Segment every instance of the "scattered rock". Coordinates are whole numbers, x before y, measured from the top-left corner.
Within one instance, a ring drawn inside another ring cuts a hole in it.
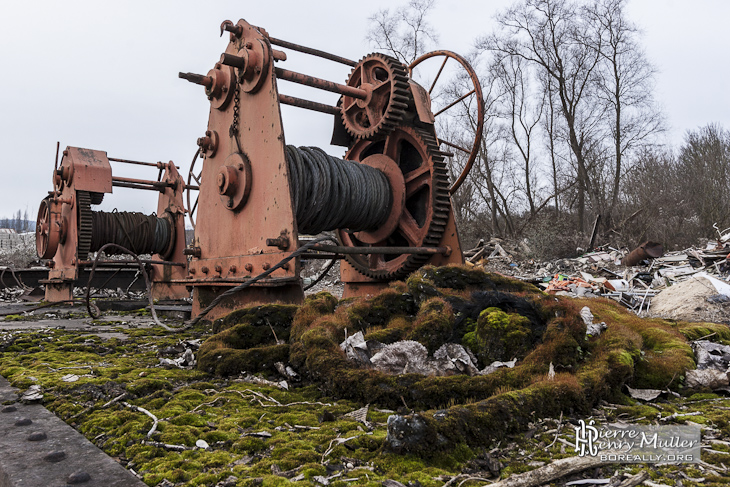
[[[417,415],[410,416],[394,415],[390,415],[387,421],[387,435],[385,441],[388,449],[397,453],[407,450],[423,442],[427,434],[427,424]]]
[[[685,387],[692,389],[704,387],[716,390],[722,388],[728,387],[730,383],[727,372],[715,369],[705,369],[701,370],[691,370],[687,371],[685,382]]]

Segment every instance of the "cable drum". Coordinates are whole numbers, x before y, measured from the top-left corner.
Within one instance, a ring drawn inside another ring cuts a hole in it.
[[[91,212],[92,228],[91,251],[97,251],[103,246],[110,243],[130,249],[136,254],[160,254],[164,257],[174,237],[172,225],[168,219],[136,212]],[[116,253],[116,247],[111,247],[105,252],[112,254]]]
[[[336,229],[346,229],[353,232],[374,230],[384,224],[390,213],[392,205],[392,191],[386,175],[376,169],[363,164],[330,156],[321,149],[314,147],[301,147],[287,146],[286,153],[297,225],[300,233],[313,234]]]

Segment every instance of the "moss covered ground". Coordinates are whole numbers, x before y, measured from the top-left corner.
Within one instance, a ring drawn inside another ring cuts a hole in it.
[[[607,300],[574,300],[546,295],[529,285],[467,268],[426,268],[369,300],[338,300],[326,293],[311,296],[303,306],[256,305],[222,319],[173,334],[158,328],[116,329],[125,337],[105,340],[87,332],[56,330],[0,332],[0,373],[23,391],[35,383],[43,387],[43,404],[151,485],[248,485],[314,485],[328,477],[331,485],[378,485],[390,478],[411,486],[441,486],[454,476],[463,475],[455,485],[484,485],[483,479],[525,471],[562,457],[574,456],[572,433],[577,418],[648,423],[675,414],[671,422],[695,422],[703,426],[703,436],[714,440],[700,465],[622,465],[589,472],[591,478],[648,468],[654,482],[675,485],[726,485],[730,459],[730,400],[708,392],[683,390],[684,373],[695,365],[689,341],[711,335],[713,340],[730,343],[730,329],[725,325],[641,319]],[[404,339],[420,341],[431,353],[446,341],[470,346],[481,368],[496,360],[519,359],[516,366],[482,376],[427,377],[415,374],[389,375],[351,363],[338,346],[342,339],[358,331],[385,344]],[[387,439],[387,420],[394,414],[426,426],[418,441],[397,446]],[[199,368],[160,367],[160,359],[195,339],[206,340],[198,353]],[[281,382],[275,362],[291,365],[301,377],[286,390],[251,380],[251,374]],[[625,386],[675,390],[647,405],[627,397]],[[587,338],[579,310],[589,305],[596,319],[609,325],[600,337]],[[345,415],[369,405],[366,423]],[[152,418],[124,403],[149,410],[160,421],[151,435]],[[70,372],[81,377],[73,383],[60,380]]]

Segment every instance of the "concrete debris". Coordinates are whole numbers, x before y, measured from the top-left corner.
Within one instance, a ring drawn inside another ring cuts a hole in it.
[[[160,366],[171,366],[181,368],[190,368],[194,367],[197,363],[193,352],[190,348],[186,348],[182,355],[180,357],[173,359],[164,358],[160,358]]]
[[[692,347],[696,355],[697,365],[697,369],[706,369],[710,368],[727,371],[730,366],[730,346],[716,343],[706,340],[700,340],[692,342]]]
[[[691,389],[704,388],[708,388],[716,391],[723,390],[730,392],[730,346],[716,343],[706,340],[697,340],[692,343],[692,347],[695,354],[697,365],[697,369],[688,371],[685,380],[685,386]]]
[[[730,381],[728,377],[728,372],[715,369],[707,369],[701,370],[700,369],[687,371],[685,379],[685,386],[690,389],[703,388],[709,388],[713,390],[725,389],[730,385]]]
[[[30,386],[22,396],[20,401],[27,402],[34,402],[42,400],[43,398],[42,390],[40,385],[35,384]]]
[[[477,359],[469,349],[459,344],[453,343],[446,343],[434,352],[433,356],[429,356],[428,350],[421,343],[411,340],[403,340],[388,345],[384,345],[374,340],[365,341],[363,334],[360,332],[345,339],[340,345],[349,359],[363,366],[371,367],[386,374],[393,375],[412,373],[429,376],[449,376],[458,374],[475,375],[485,375],[493,372],[501,367],[515,367],[516,359],[506,362],[495,361],[480,371],[477,366]]]

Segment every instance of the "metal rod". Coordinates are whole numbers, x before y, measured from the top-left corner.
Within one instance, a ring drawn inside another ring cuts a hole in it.
[[[455,144],[454,144],[442,139],[440,139],[439,142],[446,145],[460,150],[467,153],[470,153],[471,151]]]
[[[452,250],[446,247],[355,247],[341,246],[317,244],[312,247],[312,250],[319,250],[332,253],[351,254],[438,254],[447,254]]]
[[[122,187],[136,189],[156,191],[163,192],[165,189],[152,187],[147,185],[141,185],[132,183],[118,182],[113,181],[112,185],[116,187]]]
[[[107,159],[110,161],[120,162],[124,163],[140,165],[154,167],[159,167],[159,163],[153,163],[136,161],[116,158],[108,157]]]
[[[279,68],[274,68],[277,78],[312,87],[340,94],[350,96],[357,99],[367,99],[367,92],[364,90],[345,85],[340,84],[292,71]]]
[[[445,56],[444,60],[441,66],[428,91],[429,95],[431,94],[449,58],[448,56]]]
[[[174,184],[168,182],[158,181],[142,180],[138,179],[121,177],[112,177],[112,183],[117,182],[130,183],[146,185],[150,185],[156,187],[170,187]]]
[[[195,185],[185,185],[186,190],[187,189],[190,189],[199,191],[200,189],[200,187]]]
[[[438,111],[438,112],[434,114],[434,118],[440,114],[449,109],[463,100],[474,93],[475,93],[476,89],[472,89],[472,90],[453,102],[447,106]]]
[[[353,67],[357,64],[356,62],[345,58],[319,50],[303,46],[279,39],[271,37],[268,38],[271,44],[290,49],[307,54],[326,59]]]
[[[284,104],[319,112],[335,115],[341,112],[337,107],[299,98],[281,94],[279,94],[279,101]]]
[[[213,83],[213,79],[211,77],[194,73],[187,73],[179,72],[179,78],[184,79],[190,82],[204,86],[207,88],[211,87]]]

